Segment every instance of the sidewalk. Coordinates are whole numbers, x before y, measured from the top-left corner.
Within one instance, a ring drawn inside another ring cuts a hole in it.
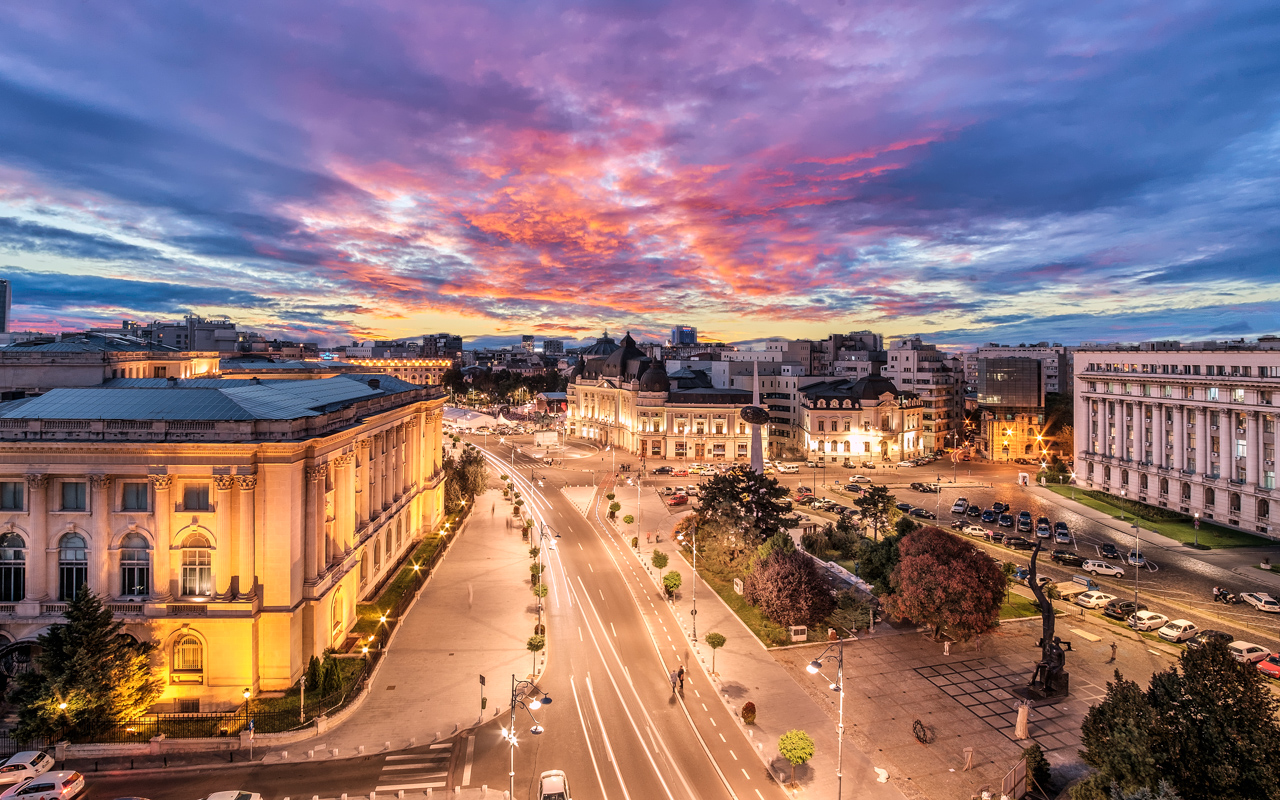
[[[702,580],[698,580],[697,652],[704,671],[710,674],[711,652],[702,639],[712,630],[724,634],[728,643],[715,653],[716,686],[721,698],[736,715],[749,699],[757,708],[756,724],[745,729],[761,757],[784,782],[790,778],[790,766],[777,752],[778,738],[790,729],[804,730],[815,740],[815,757],[794,773],[804,795],[811,797],[835,796],[837,784],[837,727],[754,635]],[[636,490],[624,484],[615,488],[616,498],[622,505],[617,525],[625,537],[639,536],[638,556],[657,586],[657,571],[651,567],[651,553],[656,547],[671,556],[667,570],[680,572],[684,582],[673,605],[687,636],[691,633],[693,602],[692,569],[672,545],[671,529],[684,512],[673,514],[650,487],[643,490],[637,512]],[[905,796],[892,782],[880,783],[879,767],[891,780],[900,780],[887,760],[873,761],[853,743],[848,732],[856,720],[847,714],[843,772],[845,797],[900,799]],[[620,521],[625,514],[637,514],[639,524],[626,525]],[[662,542],[645,542],[645,531],[657,531]]]

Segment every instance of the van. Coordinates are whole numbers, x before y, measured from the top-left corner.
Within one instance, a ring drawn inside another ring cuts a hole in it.
[[[799,465],[792,463],[786,463],[784,464],[779,464],[777,468],[779,472],[786,474],[793,474],[799,472]]]

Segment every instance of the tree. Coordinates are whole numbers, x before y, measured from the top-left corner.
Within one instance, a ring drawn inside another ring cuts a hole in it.
[[[854,589],[845,589],[838,593],[836,600],[836,610],[828,617],[828,622],[832,627],[843,628],[850,636],[859,630],[865,630],[869,628],[870,624],[872,608],[870,603],[866,600]]]
[[[651,558],[651,562],[655,568],[659,569],[660,575],[669,562],[668,554],[656,549],[652,553]]]
[[[792,552],[796,551],[794,540],[789,532],[785,531],[780,531],[772,536],[757,548],[757,561],[765,561],[773,552]]]
[[[330,653],[326,653],[319,670],[318,692],[320,697],[327,697],[342,690],[341,673],[336,660]]]
[[[527,639],[527,650],[534,655],[534,667],[533,671],[536,672],[536,653],[544,649],[546,642],[545,636],[541,634],[536,634]]]
[[[65,623],[55,623],[37,639],[42,651],[36,660],[36,669],[18,675],[9,697],[19,708],[18,738],[83,738],[100,729],[138,717],[147,712],[163,690],[162,682],[155,677],[149,660],[156,649],[155,643],[138,642],[123,632],[123,623],[115,620],[98,595],[85,590],[67,604]]]
[[[715,673],[715,651],[722,647],[726,644],[727,640],[723,635],[716,632],[708,632],[705,637],[706,642],[713,652],[713,659],[712,672]]]
[[[1043,795],[1048,797],[1050,793],[1051,777],[1051,769],[1042,749],[1038,743],[1034,743],[1023,750],[1022,756],[1026,761],[1027,776],[1035,788]]]
[[[856,552],[858,576],[872,585],[877,595],[887,595],[890,591],[890,579],[900,560],[899,544],[902,537],[894,536],[887,536],[881,540],[861,539]]]
[[[774,478],[762,475],[751,470],[732,470],[713,477],[702,486],[700,506],[694,515],[701,539],[705,531],[707,535],[733,537],[745,548],[753,548],[784,529],[790,510],[784,502],[789,491]]]
[[[935,640],[946,627],[964,641],[996,628],[1007,582],[998,566],[972,544],[935,527],[925,527],[902,538],[899,545],[900,561],[893,571],[890,582],[894,592],[886,599],[886,607],[893,616],[931,625]]]
[[[1196,649],[1186,649],[1175,666],[1154,675],[1146,692],[1117,673],[1102,703],[1090,710],[1082,726],[1083,758],[1097,772],[1072,790],[1078,800],[1102,800],[1113,787],[1121,793],[1140,796],[1141,791],[1169,793],[1159,783],[1167,780],[1168,789],[1184,797],[1221,797],[1280,798],[1280,727],[1275,718],[1280,702],[1272,695],[1263,676],[1253,666],[1235,661],[1222,642],[1212,641]]]
[[[608,511],[609,517],[612,519],[616,517],[616,513],[621,510],[622,507],[620,503],[616,501],[614,501],[609,504]]]
[[[320,661],[317,656],[312,655],[309,660],[307,669],[304,676],[305,690],[311,692],[317,692],[320,684]]]
[[[908,534],[922,527],[908,516],[903,515],[895,522],[894,527],[895,533],[900,536]]]
[[[805,732],[793,729],[782,735],[779,740],[779,753],[791,764],[791,784],[795,783],[795,767],[805,763],[813,757],[816,747],[811,737]]]
[[[854,500],[854,504],[859,510],[864,524],[871,525],[878,541],[882,524],[886,523],[891,513],[894,509],[895,498],[888,490],[886,486],[878,485],[871,485],[858,497]]]
[[[682,584],[682,577],[679,572],[673,571],[665,574],[662,578],[662,583],[668,597],[672,597]]]
[[[824,577],[813,560],[803,553],[793,548],[789,550],[778,549],[773,551],[753,569],[744,582],[744,596],[748,602],[759,607],[766,616],[784,626],[807,624],[825,619],[832,609],[833,603]]]

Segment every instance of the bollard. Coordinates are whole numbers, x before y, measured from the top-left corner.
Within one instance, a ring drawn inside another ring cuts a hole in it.
[[[364,745],[360,745],[359,747],[358,745],[358,753],[361,755],[365,754],[365,747]]]
[[[370,790],[369,800],[376,800],[376,791],[374,791]]]
[[[308,749],[307,754],[308,759],[310,759],[314,758],[314,750],[309,750]]]
[[[347,800],[347,793],[343,792],[345,793],[341,793],[340,798],[340,800]]]
[[[333,748],[332,751],[332,756],[337,759],[339,752],[338,748]]]
[[[400,789],[397,794],[398,800],[403,800],[404,796],[404,790]]]
[[[409,740],[409,747],[415,747],[416,745],[416,737],[411,737]]]
[[[288,751],[281,751],[281,761],[287,761],[289,757]],[[285,800],[289,800],[287,797]]]
[[[389,741],[385,741],[387,742],[384,742],[384,750],[389,751],[391,750],[391,744]]]

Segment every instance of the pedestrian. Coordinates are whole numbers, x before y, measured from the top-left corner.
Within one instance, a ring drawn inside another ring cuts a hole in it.
[[[676,691],[679,678],[678,672],[673,670],[669,676],[672,687],[673,696]]]
[[[1117,644],[1113,641],[1110,645],[1111,654],[1110,658],[1107,663],[1114,663],[1116,659],[1117,651]]]
[[[679,688],[682,693],[685,685],[684,684],[685,669],[682,665],[678,670]]]
[[[1220,594],[1220,590],[1218,586],[1214,586],[1212,591],[1213,601],[1216,602],[1219,600]]]

